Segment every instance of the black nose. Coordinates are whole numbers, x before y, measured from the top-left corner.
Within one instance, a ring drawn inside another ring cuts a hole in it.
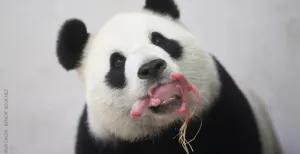
[[[154,60],[153,60],[149,62],[144,64],[139,68],[138,73],[138,77],[141,79],[149,79],[158,77],[164,70],[165,69],[167,65],[165,61],[161,59],[156,59]]]

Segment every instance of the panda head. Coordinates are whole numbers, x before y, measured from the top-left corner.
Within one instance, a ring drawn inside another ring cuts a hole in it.
[[[218,91],[218,81],[217,72],[212,58],[209,53],[203,51],[197,38],[191,33],[180,23],[179,16],[179,11],[175,3],[171,0],[147,0],[144,8],[139,12],[125,13],[121,13],[114,16],[94,34],[89,34],[84,23],[77,19],[71,19],[66,21],[59,32],[57,44],[57,54],[59,62],[66,70],[77,70],[84,84],[87,105],[88,117],[88,124],[91,132],[98,138],[105,140],[115,137],[130,141],[158,135],[166,128],[183,119],[185,115],[176,113],[176,101],[171,102],[166,105],[151,106],[144,111],[141,117],[134,119],[130,117],[130,111],[135,103],[144,99],[150,88],[168,84],[173,82],[169,75],[174,72],[182,72],[188,80],[196,86],[200,93],[200,105],[195,105],[195,99],[189,97],[188,105],[190,110],[194,113],[194,117],[198,117],[209,105],[217,95]]]

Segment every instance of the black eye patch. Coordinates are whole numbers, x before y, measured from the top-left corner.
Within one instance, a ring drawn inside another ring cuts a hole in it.
[[[126,85],[125,71],[125,67],[126,57],[124,56],[119,52],[116,52],[112,53],[109,60],[110,62],[110,69],[106,76],[106,82],[110,87],[120,89],[124,88]]]
[[[179,60],[182,56],[183,49],[179,42],[175,40],[167,38],[160,33],[158,32],[153,32],[151,33],[151,37],[150,39],[152,44],[158,46],[163,49],[173,58],[177,60]]]

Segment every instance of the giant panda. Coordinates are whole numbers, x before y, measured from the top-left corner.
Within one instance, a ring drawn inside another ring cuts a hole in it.
[[[64,69],[77,71],[84,86],[86,101],[82,114],[79,121],[75,147],[76,154],[183,154],[187,153],[204,154],[277,154],[282,153],[272,126],[272,122],[264,105],[254,93],[245,89],[239,81],[231,76],[220,62],[215,55],[203,50],[200,41],[180,22],[180,12],[174,0],[146,0],[145,4],[139,12],[128,12],[116,14],[103,25],[98,32],[93,34],[89,33],[84,23],[80,19],[72,18],[64,21],[58,34],[56,54],[59,62]],[[186,128],[185,138],[191,146],[187,145],[188,151],[179,139],[179,133],[186,118],[186,114],[176,112],[181,104],[181,95],[175,92],[175,80],[169,76],[175,72],[180,72],[198,91],[200,95],[200,103],[198,104],[193,94],[187,93],[187,111],[191,111],[190,118]],[[154,105],[147,97],[151,88],[162,88],[165,101]],[[141,113],[138,117],[132,117],[131,112],[134,105],[142,101],[146,102]]]

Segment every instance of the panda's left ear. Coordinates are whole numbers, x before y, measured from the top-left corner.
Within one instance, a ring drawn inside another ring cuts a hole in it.
[[[56,52],[58,59],[59,63],[67,70],[71,70],[77,68],[83,55],[83,51],[88,40],[89,36],[89,34],[85,25],[81,20],[77,19],[70,19],[66,21],[65,21],[59,31],[58,36],[56,47]]]
[[[146,5],[145,3],[144,9],[150,10],[156,13],[158,13],[162,15],[166,15],[172,17],[174,19],[179,19],[180,17],[180,12],[174,0],[146,0]]]

